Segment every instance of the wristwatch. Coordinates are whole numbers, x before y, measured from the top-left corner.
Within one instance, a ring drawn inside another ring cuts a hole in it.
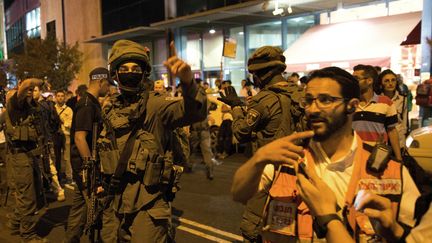
[[[313,224],[313,228],[318,238],[325,238],[326,235],[328,230],[327,226],[329,222],[334,221],[332,220],[337,220],[341,221],[341,218],[336,214],[328,214],[326,215],[316,216],[314,219]]]

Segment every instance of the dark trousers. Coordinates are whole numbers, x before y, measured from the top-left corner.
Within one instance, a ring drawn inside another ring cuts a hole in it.
[[[218,135],[217,144],[217,151],[220,153],[226,152],[224,153],[230,154],[232,150],[232,135],[233,137],[232,130],[232,121],[230,120],[224,120],[221,124]]]
[[[158,243],[173,242],[173,232],[169,232],[171,223],[171,209],[164,200],[158,199],[155,202],[145,206],[140,210],[134,213],[122,214],[116,214],[121,223],[119,234],[119,243],[125,243],[158,242]]]
[[[79,243],[82,235],[83,235],[87,217],[87,205],[84,196],[83,192],[75,184],[75,189],[73,193],[72,204],[69,212],[68,221],[64,242],[67,243]],[[102,242],[106,242],[109,243],[113,242],[117,242],[117,235],[119,224],[112,207],[108,207],[110,208],[104,210],[102,217],[102,227],[101,234]]]
[[[52,135],[54,151],[55,159],[55,165],[57,172],[58,180],[61,181],[62,177],[61,169],[62,155],[62,150],[64,149],[65,143],[65,138],[63,134],[59,133],[56,133]]]
[[[8,153],[6,157],[7,163],[6,161],[8,179],[8,183],[16,193],[16,205],[10,219],[11,225],[18,229],[22,238],[27,239],[36,235],[36,229],[37,217],[35,214],[37,210],[37,197],[35,181],[36,174],[33,168],[33,158],[25,153],[20,153],[14,154]]]

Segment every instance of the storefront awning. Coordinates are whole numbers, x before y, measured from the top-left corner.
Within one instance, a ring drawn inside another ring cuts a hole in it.
[[[399,45],[416,45],[421,43],[421,20],[415,27],[408,35],[406,39]]]
[[[287,59],[287,72],[304,71],[308,71],[330,66],[338,66],[342,68],[351,68],[359,63],[383,66],[389,66],[391,56],[398,48],[400,44],[421,20],[421,12],[397,15],[333,24],[316,26],[309,29],[292,45],[283,53]]]
[[[118,40],[121,39],[134,39],[151,35],[163,35],[165,32],[165,30],[159,28],[151,27],[139,26],[141,27],[137,27],[126,30],[113,33],[104,35],[97,37],[92,38],[84,41],[84,43],[113,43]]]

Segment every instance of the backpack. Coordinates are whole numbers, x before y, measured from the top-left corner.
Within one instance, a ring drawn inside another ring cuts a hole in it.
[[[429,83],[422,83],[417,86],[416,94],[417,93],[415,100],[416,98],[416,104],[422,107],[432,107],[432,85]]]
[[[276,132],[274,138],[277,139],[291,134],[294,132],[300,132],[304,130],[304,110],[300,108],[299,104],[295,102],[295,100],[292,93],[287,90],[281,89],[274,89],[273,90],[271,86],[268,90],[269,91],[276,95],[279,101],[281,107],[282,113],[280,119],[281,121],[280,126]],[[285,121],[291,121],[289,122],[283,122]]]

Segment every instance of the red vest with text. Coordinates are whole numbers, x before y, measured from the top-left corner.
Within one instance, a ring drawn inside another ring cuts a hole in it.
[[[262,232],[262,235],[265,242],[289,242],[294,237],[303,241],[313,240],[313,230],[312,226],[313,220],[309,210],[298,193],[296,182],[297,179],[293,168],[282,166],[280,172],[276,172],[275,180],[272,185],[270,191],[270,199],[267,204],[264,215],[265,225]],[[374,231],[367,217],[361,213],[356,211],[353,206],[355,197],[358,191],[363,189],[388,198],[392,201],[392,206],[395,218],[397,215],[402,192],[401,167],[400,163],[391,160],[382,174],[373,174],[366,170],[366,165],[370,152],[364,149],[362,140],[357,136],[357,142],[358,146],[355,153],[352,176],[349,183],[347,192],[345,196],[345,203],[343,211],[344,220],[347,224],[348,230],[354,235],[373,235]],[[315,169],[315,163],[313,158],[313,154],[309,148],[305,154],[307,165]]]

